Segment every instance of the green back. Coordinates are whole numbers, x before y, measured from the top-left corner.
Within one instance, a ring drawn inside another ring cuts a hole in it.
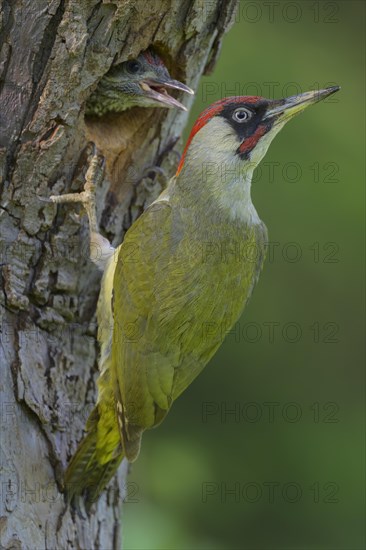
[[[172,403],[202,370],[225,338],[225,334],[238,319],[258,277],[265,256],[266,228],[262,223],[250,227],[221,218],[208,218],[197,223],[192,211],[182,208],[175,200],[161,199],[151,205],[130,229],[120,247],[114,279],[113,307],[114,323],[112,354],[112,368],[116,371],[124,412],[127,434],[132,435],[135,429],[153,427],[163,419]]]

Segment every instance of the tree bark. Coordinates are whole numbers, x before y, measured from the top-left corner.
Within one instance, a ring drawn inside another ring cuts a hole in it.
[[[2,548],[43,549],[92,548],[116,549],[121,547],[120,507],[126,482],[127,468],[124,464],[89,516],[81,517],[66,505],[60,490],[65,467],[82,436],[86,418],[96,400],[97,355],[95,311],[100,275],[89,260],[87,219],[73,206],[56,206],[42,201],[39,197],[81,190],[85,171],[85,146],[89,136],[84,119],[85,101],[112,64],[134,56],[151,46],[161,55],[173,76],[196,88],[201,75],[212,69],[219,51],[222,36],[232,23],[237,0],[3,0],[0,9],[0,165],[1,185],[0,216],[1,286],[0,295],[1,429],[1,501],[0,528]],[[134,131],[118,161],[118,169],[109,170],[98,193],[98,214],[103,232],[115,243],[120,243],[127,228],[161,189],[159,178],[141,179],[145,169],[154,165],[163,166],[171,177],[178,158],[172,151],[186,121],[186,113],[161,109],[136,111]]]

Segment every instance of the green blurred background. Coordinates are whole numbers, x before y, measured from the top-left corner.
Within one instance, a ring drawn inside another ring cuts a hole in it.
[[[364,464],[364,250],[364,41],[365,5],[362,1],[326,2],[241,2],[236,23],[224,40],[221,56],[213,74],[201,81],[184,138],[201,110],[221,96],[242,94],[278,97],[337,83],[342,86],[341,92],[309,110],[284,128],[270,148],[253,187],[253,202],[268,228],[274,256],[267,261],[259,283],[239,325],[239,334],[231,334],[210,364],[174,406],[164,423],[156,430],[145,433],[140,457],[131,470],[123,520],[125,549],[365,549]]]

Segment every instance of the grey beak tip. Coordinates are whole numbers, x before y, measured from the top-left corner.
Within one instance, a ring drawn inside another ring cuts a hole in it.
[[[336,86],[332,86],[326,89],[325,91],[329,93],[330,94],[331,94],[335,93],[341,89],[341,87],[337,85]]]
[[[193,95],[195,94],[194,90],[193,90],[188,86],[184,84],[179,83],[179,82],[177,83],[182,85],[176,88],[187,93],[191,95]]]
[[[165,84],[169,87],[175,88],[179,90],[187,93],[191,95],[194,95],[195,93],[193,89],[192,89],[187,85],[177,80],[172,79],[170,80],[165,82]]]

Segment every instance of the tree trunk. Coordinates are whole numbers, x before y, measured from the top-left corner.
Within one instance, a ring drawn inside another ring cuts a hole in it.
[[[2,548],[13,549],[120,548],[120,508],[128,469],[124,464],[89,516],[81,517],[66,505],[60,490],[65,467],[82,436],[85,421],[96,399],[97,357],[95,311],[100,275],[89,261],[87,220],[75,206],[58,206],[42,201],[39,197],[81,190],[85,171],[85,146],[89,136],[83,113],[86,99],[112,64],[134,56],[151,45],[161,55],[173,76],[195,88],[201,75],[212,68],[218,54],[222,35],[232,22],[236,0],[3,0],[0,9],[1,46],[0,63],[0,163],[1,185],[0,217],[1,285],[0,299],[1,423],[1,503],[0,526]],[[186,120],[186,114],[173,110],[145,109],[135,112],[133,134],[113,168],[109,169],[98,194],[98,214],[103,232],[115,243],[120,243],[127,228],[162,188],[158,178],[140,179],[146,168],[155,165],[163,166],[170,177],[177,163],[177,156],[171,153]],[[120,117],[117,122],[123,127],[125,118]]]

